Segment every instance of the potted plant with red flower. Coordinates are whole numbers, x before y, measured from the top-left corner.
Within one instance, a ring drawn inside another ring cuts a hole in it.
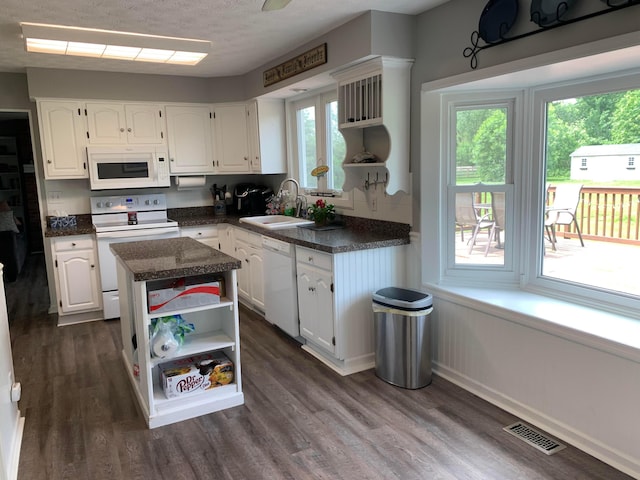
[[[326,225],[330,221],[332,221],[335,217],[335,208],[333,204],[327,204],[323,199],[319,199],[307,209],[308,218],[313,220],[317,226],[321,226]]]

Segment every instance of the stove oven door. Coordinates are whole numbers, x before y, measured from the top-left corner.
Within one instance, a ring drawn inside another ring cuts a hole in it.
[[[111,243],[119,243],[180,237],[179,227],[175,226],[167,227],[131,230],[126,230],[96,233],[103,298],[104,319],[118,318],[120,313],[117,280],[116,265],[115,258],[109,247]]]

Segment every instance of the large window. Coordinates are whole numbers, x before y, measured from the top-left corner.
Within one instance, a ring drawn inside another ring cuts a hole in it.
[[[467,93],[458,85],[453,93],[445,91],[425,94],[423,101],[424,148],[423,201],[439,201],[440,214],[424,213],[422,229],[426,245],[424,265],[426,280],[445,284],[518,287],[608,309],[637,315],[640,285],[636,266],[640,264],[640,178],[629,159],[640,152],[640,93],[638,76],[620,76],[594,81],[524,89],[507,98],[496,89],[481,91],[476,87]],[[432,234],[428,222],[440,223],[442,227]],[[441,117],[436,121],[431,119],[430,112],[435,106]],[[430,189],[437,186],[440,193],[436,196]]]
[[[294,141],[293,152],[296,160],[295,164],[300,185],[308,192],[316,192],[340,194],[344,181],[344,173],[342,165],[346,151],[344,139],[338,130],[337,113],[337,95],[334,91],[311,96],[293,102],[291,107],[292,115],[295,119],[292,130]],[[315,167],[325,165],[329,167],[327,174],[319,177],[311,175]]]
[[[636,125],[640,110],[640,89],[627,89],[620,91],[567,97],[550,100],[546,95],[540,98],[546,113],[544,130],[543,171],[545,190],[542,197],[544,211],[545,241],[541,272],[543,277],[626,294],[640,295],[640,283],[632,265],[640,265],[640,245],[638,217],[640,212],[640,175],[629,169],[629,153],[640,150],[640,128]],[[550,96],[562,95],[564,91],[553,91]]]

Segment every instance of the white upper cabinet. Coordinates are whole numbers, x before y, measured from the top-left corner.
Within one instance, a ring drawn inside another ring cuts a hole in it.
[[[163,106],[154,104],[126,104],[97,102],[99,103],[87,103],[85,113],[87,117],[89,144],[107,144],[111,145],[126,144],[164,144],[164,120],[162,112]]]
[[[250,165],[251,172],[267,174],[287,173],[285,107],[283,100],[275,99],[261,99],[249,102],[246,107],[247,113],[247,129]]]
[[[169,152],[171,174],[211,174],[215,173],[214,169],[211,109],[208,105],[188,106],[171,105],[166,107],[167,137]]]
[[[250,168],[247,138],[247,117],[245,103],[229,103],[213,105],[214,117],[215,147],[215,164],[217,172],[222,173],[250,173]]]
[[[43,154],[45,179],[61,179],[88,178],[88,173],[86,161],[86,135],[85,120],[82,114],[83,105],[76,101],[66,101],[50,100],[37,102],[39,124]]]
[[[356,188],[367,189],[367,177],[384,179],[386,193],[392,195],[401,190],[409,194],[410,188],[410,71],[414,60],[378,57],[333,74],[338,82],[338,120],[340,131],[345,139],[347,150],[343,164],[346,179],[343,188],[346,191]],[[360,163],[353,158],[364,151],[376,155],[375,163]]]
[[[132,105],[125,105],[125,111],[127,130],[127,140],[129,144],[165,144],[165,138],[164,132],[165,128],[163,106],[155,104],[136,104]]]

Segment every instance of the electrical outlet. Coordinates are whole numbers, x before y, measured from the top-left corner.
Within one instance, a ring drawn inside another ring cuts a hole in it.
[[[47,193],[48,203],[52,204],[61,203],[61,192],[59,191],[50,191]]]

